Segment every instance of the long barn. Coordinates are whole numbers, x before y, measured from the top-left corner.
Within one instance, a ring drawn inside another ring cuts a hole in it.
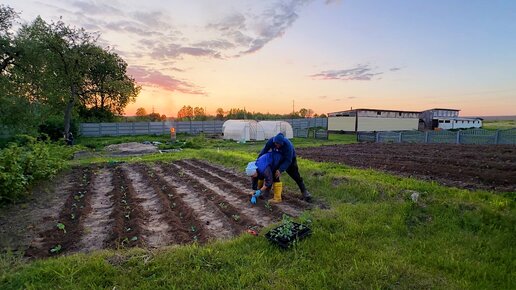
[[[418,130],[420,112],[416,111],[385,110],[381,109],[353,109],[344,111],[328,113],[328,130],[336,132],[354,132],[377,131],[391,131],[414,130]]]

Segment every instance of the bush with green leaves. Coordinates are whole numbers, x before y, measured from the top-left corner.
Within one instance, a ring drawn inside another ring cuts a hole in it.
[[[28,196],[30,189],[34,182],[55,176],[65,165],[65,160],[70,158],[74,149],[46,141],[36,141],[36,139],[30,136],[25,135],[17,138],[21,143],[10,143],[8,147],[0,150],[0,204],[11,203],[22,200]]]

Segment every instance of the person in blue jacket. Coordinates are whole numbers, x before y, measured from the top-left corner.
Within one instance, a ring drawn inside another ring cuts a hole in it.
[[[276,168],[277,168],[281,159],[281,155],[276,152],[269,152],[259,157],[256,161],[249,162],[246,169],[246,174],[252,178],[252,187],[253,191],[251,194],[251,203],[256,205],[257,198],[261,196],[268,199],[271,188],[274,186],[276,189],[280,187],[279,183],[280,183],[279,177],[276,177],[274,173]],[[277,202],[274,199],[270,202]]]
[[[297,184],[303,196],[303,199],[308,202],[311,202],[311,195],[306,188],[303,179],[300,175],[298,166],[294,147],[290,140],[288,140],[281,132],[274,137],[269,139],[259,154],[259,157],[269,152],[278,152],[282,157],[279,164],[274,173],[276,178],[280,179],[279,178],[283,172],[287,172],[287,173]],[[282,192],[279,192],[280,197]]]

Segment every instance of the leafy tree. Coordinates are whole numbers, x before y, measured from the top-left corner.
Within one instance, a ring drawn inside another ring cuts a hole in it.
[[[84,89],[81,93],[81,104],[87,110],[91,110],[95,112],[109,112],[115,115],[122,115],[124,109],[129,103],[134,101],[141,88],[135,84],[135,80],[127,76],[127,63],[115,53],[104,50],[96,46],[92,51],[95,55],[96,60],[87,73]]]
[[[14,21],[18,18],[18,14],[13,8],[0,4],[0,74],[4,72],[9,65],[12,65],[18,53],[17,48],[13,44],[13,35],[11,31]]]
[[[308,110],[304,108],[303,108],[299,110],[299,115],[303,118],[305,118],[307,116]]]
[[[199,107],[195,107],[193,110],[194,118],[195,120],[200,121],[206,120],[206,115],[204,109],[205,108]]]
[[[221,120],[224,118],[224,112],[223,108],[217,108],[216,113],[216,119]]]
[[[85,119],[112,120],[115,114],[121,114],[124,107],[136,97],[140,89],[126,74],[127,65],[117,54],[104,50],[96,44],[97,37],[81,29],[71,27],[60,21],[48,24],[38,16],[31,24],[22,25],[16,32],[11,31],[13,22],[17,15],[11,8],[0,5],[0,93],[0,127],[7,127],[14,132],[35,132],[39,126],[48,122],[55,124],[54,116],[62,116],[62,131],[69,133],[72,116],[79,115]]]
[[[137,108],[136,112],[136,116],[141,117],[146,116],[147,114],[146,110],[144,109],[146,108],[141,107],[139,108]]]
[[[148,121],[154,122],[161,121],[161,115],[158,113],[152,113],[146,116]]]
[[[178,111],[177,118],[180,119],[186,119],[191,120],[194,115],[194,112],[192,107],[190,106],[184,106]]]

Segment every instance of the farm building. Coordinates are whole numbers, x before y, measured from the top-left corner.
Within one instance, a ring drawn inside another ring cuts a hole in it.
[[[265,140],[263,127],[257,122],[253,120],[227,120],[223,125],[223,138],[226,139],[240,141],[261,140]]]
[[[474,128],[478,128],[482,127],[482,118],[467,118],[459,117],[459,110],[453,109],[435,108],[421,112],[420,116],[421,122],[420,129],[425,129],[432,130],[437,128],[442,129],[455,129]]]
[[[292,127],[288,122],[282,121],[260,121],[258,124],[262,127],[264,131],[264,135],[265,139],[268,139],[273,137],[279,133],[283,133],[284,136],[289,139],[294,137],[293,136],[293,131]]]
[[[418,130],[419,116],[420,112],[412,111],[385,110],[379,109],[354,109],[352,110],[342,111],[338,112],[328,113],[328,131],[355,132],[378,131],[390,131],[413,130]]]

